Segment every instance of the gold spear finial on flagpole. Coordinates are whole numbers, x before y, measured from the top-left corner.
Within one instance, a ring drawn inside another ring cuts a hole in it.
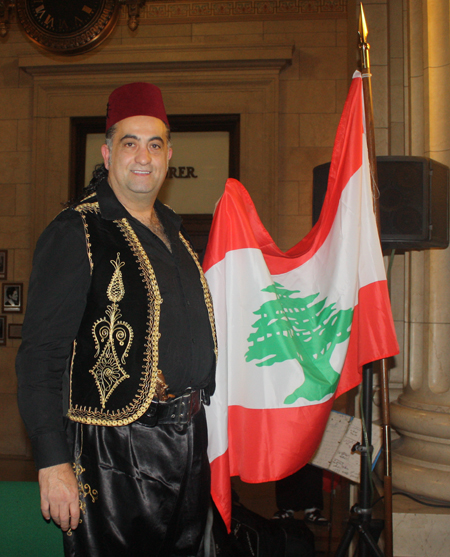
[[[362,53],[361,60],[361,64],[363,69],[370,69],[370,61],[369,54],[370,46],[367,42],[368,30],[367,26],[363,6],[361,2],[360,6],[359,27],[358,35],[359,33],[359,47]]]
[[[365,119],[367,143],[371,177],[372,195],[379,234],[381,240],[381,227],[379,209],[379,196],[375,142],[373,108],[369,50],[370,46],[367,41],[368,29],[362,3],[360,3],[359,32],[359,47],[361,55],[361,70],[365,110]],[[378,361],[380,368],[381,393],[384,451],[384,464],[383,477],[385,512],[385,557],[393,557],[392,500],[391,440],[390,421],[388,364],[386,358]]]
[[[378,185],[377,167],[375,146],[374,122],[370,62],[370,58],[369,54],[370,46],[367,41],[368,29],[365,17],[362,3],[360,3],[359,32],[358,30],[359,40],[359,46],[361,57],[360,63],[361,65],[361,73],[363,80],[363,89],[365,110],[366,132],[367,143],[371,176],[371,182],[373,202],[373,207],[376,218],[379,234],[381,233],[380,226],[380,219],[378,203],[379,194]]]

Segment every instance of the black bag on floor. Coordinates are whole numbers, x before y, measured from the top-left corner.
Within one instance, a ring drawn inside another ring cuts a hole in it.
[[[314,535],[302,521],[295,519],[285,519],[269,520],[253,512],[240,504],[234,503],[232,509],[231,533],[225,537],[214,529],[214,536],[216,543],[216,557],[314,557]]]
[[[293,518],[289,518],[287,519],[278,519],[279,527],[285,532],[286,538],[286,543],[284,557],[314,557],[315,553],[314,534],[307,526],[304,521]],[[276,523],[276,520],[271,521]]]

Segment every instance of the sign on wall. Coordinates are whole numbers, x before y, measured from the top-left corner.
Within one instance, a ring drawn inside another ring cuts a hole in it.
[[[226,131],[185,131],[172,133],[173,156],[170,161],[167,177],[158,197],[163,203],[167,204],[180,214],[210,214],[214,212],[214,207],[224,190],[225,183],[229,176],[230,133]],[[103,161],[99,152],[104,141],[104,134],[90,133],[86,138],[85,186],[89,183],[95,165]]]
[[[195,250],[200,254],[205,248],[216,202],[223,193],[226,179],[230,177],[239,180],[240,154],[240,114],[202,114],[200,115],[169,115],[174,154],[171,160],[166,181],[159,195],[161,201],[171,206],[183,218],[183,224],[189,235]],[[72,119],[71,132],[71,157],[70,196],[73,200],[81,197],[83,187],[89,183],[95,165],[102,162],[100,153],[104,138],[104,117],[81,117]]]

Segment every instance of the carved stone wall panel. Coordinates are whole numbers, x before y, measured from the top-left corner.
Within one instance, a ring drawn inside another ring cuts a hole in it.
[[[290,19],[331,18],[347,18],[347,0],[246,0],[206,1],[202,2],[189,0],[160,0],[155,2],[147,2],[140,13],[140,23],[164,23],[162,24],[207,21],[218,21],[222,22],[229,21],[262,20]],[[123,7],[120,17],[120,24],[126,24],[128,17],[127,9]]]
[[[116,48],[106,49],[94,59],[80,57],[79,61],[70,65],[52,59],[28,58],[20,61],[21,67],[34,77],[34,136],[32,188],[34,192],[32,213],[34,218],[32,235],[35,242],[45,226],[58,212],[69,195],[69,139],[70,118],[81,116],[100,116],[104,114],[109,93],[116,87],[126,82],[150,80],[162,88],[168,114],[180,114],[237,113],[241,115],[241,178],[252,196],[262,221],[276,240],[277,223],[276,196],[278,176],[278,145],[276,140],[278,128],[278,105],[279,71],[292,57],[292,48],[263,46],[248,48],[215,48],[202,53],[195,45],[178,46],[170,52],[165,51],[165,59],[158,62],[153,47],[131,49],[116,60]]]

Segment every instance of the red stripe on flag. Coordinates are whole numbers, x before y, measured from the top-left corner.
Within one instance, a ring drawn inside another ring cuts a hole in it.
[[[226,452],[218,457],[210,463],[211,469],[211,495],[215,504],[227,527],[229,533],[230,529],[231,519],[231,489],[230,472],[228,454],[228,449]]]
[[[327,192],[319,221],[307,236],[285,254],[277,247],[259,219],[250,196],[242,185],[235,180],[228,180],[214,218],[204,264],[205,271],[223,260],[228,252],[247,248],[261,251],[270,274],[280,275],[298,268],[313,257],[329,235],[335,220],[342,194],[347,185],[356,183],[352,178],[359,169],[366,178],[363,162],[364,149],[362,89],[361,76],[353,79],[338,129],[332,159]],[[309,460],[321,439],[334,398],[326,402],[297,408],[251,409],[235,406],[228,408],[228,450],[212,462],[212,492],[215,501],[229,528],[231,515],[230,476],[238,475],[245,481],[252,483],[276,480],[291,474],[300,468]],[[384,280],[372,283],[360,289],[354,313],[348,351],[335,397],[359,384],[361,379],[361,365],[398,352],[386,284]],[[349,287],[358,288],[360,281],[377,280],[383,263],[379,252],[373,267],[365,268],[367,277],[356,273]],[[225,388],[221,395],[219,386],[217,393],[219,407],[227,398],[226,382],[217,382]],[[238,364],[222,373],[244,373]],[[209,425],[211,439],[214,434],[214,421]],[[219,350],[227,350],[227,336]],[[376,246],[362,246],[366,249],[379,248],[378,241]],[[374,236],[370,229],[366,240]],[[348,210],[341,218],[349,218]],[[227,322],[226,311],[222,321]],[[243,278],[236,274],[237,282]],[[360,267],[354,264],[355,272]]]
[[[225,186],[225,191],[216,209],[209,237],[214,238],[214,242],[209,241],[203,263],[203,269],[205,273],[214,265],[223,259],[228,251],[250,248],[260,249],[260,244],[267,246],[272,243],[274,250],[279,250],[260,220],[250,196],[241,183],[233,179],[228,179]],[[230,223],[234,224],[230,228]]]
[[[399,348],[392,319],[392,316],[387,285],[387,281],[378,281],[361,288],[358,295],[358,304],[354,309],[354,313],[348,350],[336,393],[337,397],[356,386],[362,381],[362,365],[399,353]]]
[[[324,403],[298,408],[264,409],[248,409],[238,406],[229,407],[228,421],[229,449],[211,462],[211,496],[229,531],[231,522],[231,476],[239,476],[244,482],[253,483],[275,481],[294,473],[310,460],[322,437],[333,403],[333,398]]]
[[[342,192],[351,178],[362,165],[363,125],[362,94],[362,78],[354,78],[349,93],[337,131],[330,169],[327,192],[319,220],[306,237],[285,253],[279,249],[262,223],[250,196],[244,187],[237,180],[228,179],[225,187],[225,191],[216,209],[209,238],[214,238],[214,244],[209,243],[203,264],[204,272],[222,260],[229,251],[248,248],[260,249],[271,274],[281,274],[291,271],[309,260],[322,245],[329,233],[335,218]],[[230,231],[229,223],[233,223],[233,227]],[[226,229],[226,234],[220,233]]]
[[[361,368],[365,364],[398,352],[398,345],[390,316],[391,312],[386,280],[366,285],[359,292],[359,304],[355,307],[352,328],[347,355],[342,373],[335,396],[325,403],[297,408],[261,409],[249,409],[238,406],[229,406],[228,423],[228,450],[211,463],[212,479],[211,491],[214,501],[226,524],[230,525],[231,513],[229,502],[231,498],[230,476],[239,476],[244,481],[250,483],[274,481],[292,474],[309,461],[322,437],[334,399],[360,383],[361,379]],[[385,315],[386,319],[372,319],[372,315]],[[380,331],[380,326],[386,326],[391,329]]]
[[[276,480],[287,476],[296,471],[308,462],[318,445],[323,434],[333,402],[331,399],[325,403],[297,408],[251,409],[235,406],[229,407],[228,423],[230,476],[239,475],[242,480],[251,483],[256,483]]]

